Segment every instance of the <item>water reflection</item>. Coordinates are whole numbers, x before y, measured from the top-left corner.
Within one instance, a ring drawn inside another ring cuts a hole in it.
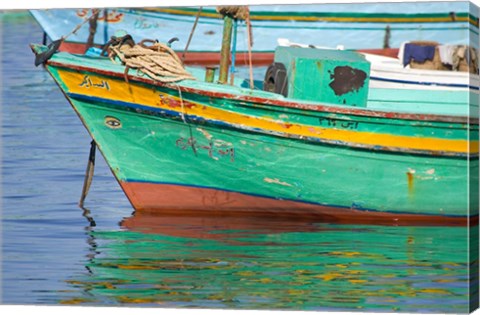
[[[90,249],[87,273],[67,281],[82,295],[61,302],[67,304],[121,304],[160,305],[164,307],[258,309],[327,310],[409,311],[455,313],[467,311],[468,286],[466,237],[468,229],[455,227],[385,227],[362,225],[338,225],[319,222],[264,218],[226,217],[189,217],[159,216],[137,213],[121,222],[122,230],[106,231],[90,228],[87,234]]]
[[[91,227],[95,227],[96,225],[96,223],[91,214],[91,211],[83,206],[79,206],[82,211],[83,211],[82,216],[89,222],[89,226]]]

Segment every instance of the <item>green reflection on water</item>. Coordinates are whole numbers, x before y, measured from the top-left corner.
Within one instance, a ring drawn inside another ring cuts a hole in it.
[[[258,309],[318,310],[337,310],[453,312],[468,312],[468,297],[467,228],[437,227],[399,227],[340,225],[306,222],[288,222],[265,220],[242,221],[237,218],[160,218],[135,222],[140,224],[128,224],[134,217],[126,220],[130,230],[105,231],[97,230],[89,233],[89,240],[94,252],[86,266],[90,273],[68,280],[71,285],[83,292],[82,296],[61,302],[67,304],[87,303],[94,304],[116,304],[157,305],[165,307]]]

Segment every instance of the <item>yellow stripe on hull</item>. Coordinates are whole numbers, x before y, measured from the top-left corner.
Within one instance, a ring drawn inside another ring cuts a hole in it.
[[[334,22],[354,23],[358,22],[363,23],[445,23],[453,21],[451,17],[353,17],[334,17],[304,16],[282,15],[262,15],[259,13],[250,16],[250,20],[261,21],[288,21],[311,22],[319,21]],[[198,12],[169,8],[153,8],[148,10],[169,14],[187,16],[196,16]],[[479,22],[469,17],[462,17],[456,16],[454,22],[468,22],[477,27]],[[202,11],[199,16],[210,18],[216,18],[221,19],[223,15],[213,12],[208,12]]]
[[[467,154],[478,154],[479,148],[478,141],[471,141],[469,150],[469,141],[461,139],[445,139],[384,134],[372,132],[345,130],[319,127],[309,125],[295,124],[263,117],[257,117],[215,108],[190,101],[183,108],[183,114],[194,115],[209,120],[215,120],[238,126],[260,129],[270,132],[279,133],[297,137],[313,138],[321,140],[342,142],[357,146],[379,146],[388,150],[407,151],[411,150],[420,151],[445,152]],[[67,91],[71,93],[100,98],[108,100],[125,102],[182,113],[181,106],[170,104],[169,100],[175,99],[175,103],[181,102],[180,98],[161,92],[153,88],[131,83],[129,84],[120,79],[115,79],[91,74],[87,75],[80,73],[67,71],[59,69],[58,73],[62,82],[68,87]]]

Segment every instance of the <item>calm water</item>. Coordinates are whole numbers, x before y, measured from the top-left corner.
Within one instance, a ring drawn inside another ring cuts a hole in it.
[[[467,228],[393,227],[339,225],[317,222],[302,222],[242,219],[151,217],[132,215],[133,211],[101,157],[97,155],[96,174],[86,203],[97,226],[92,227],[77,206],[82,187],[90,140],[87,133],[65,99],[46,72],[33,66],[33,57],[28,47],[29,42],[40,42],[43,34],[36,23],[26,15],[3,18],[2,57],[2,194],[3,264],[2,303],[10,304],[118,305],[205,308],[372,311],[463,313],[468,311]]]

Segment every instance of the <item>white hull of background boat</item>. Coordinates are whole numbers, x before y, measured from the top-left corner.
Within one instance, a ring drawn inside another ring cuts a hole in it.
[[[425,3],[368,3],[257,6],[250,6],[252,21],[253,51],[274,51],[278,37],[293,38],[297,41],[315,45],[334,47],[338,45],[344,45],[346,49],[383,49],[387,25],[389,29],[389,47],[399,47],[401,43],[407,40],[434,40],[446,43],[465,43],[473,33],[478,36],[478,17],[472,19],[468,2],[441,2]],[[97,30],[94,43],[102,46],[118,30],[127,31],[137,41],[147,38],[166,42],[174,36],[180,40],[172,46],[177,50],[183,50],[190,34],[198,8],[172,8],[165,7],[152,9],[109,9],[101,12],[97,22]],[[33,15],[51,39],[55,40],[70,33],[75,27],[91,14],[91,10],[83,9],[53,9],[49,10],[31,10]],[[199,19],[190,47],[190,51],[220,51],[223,20],[215,16],[214,7],[205,7]],[[237,51],[247,51],[247,29],[244,22],[238,24]],[[76,43],[85,43],[89,35],[89,23],[68,37],[68,41]]]

